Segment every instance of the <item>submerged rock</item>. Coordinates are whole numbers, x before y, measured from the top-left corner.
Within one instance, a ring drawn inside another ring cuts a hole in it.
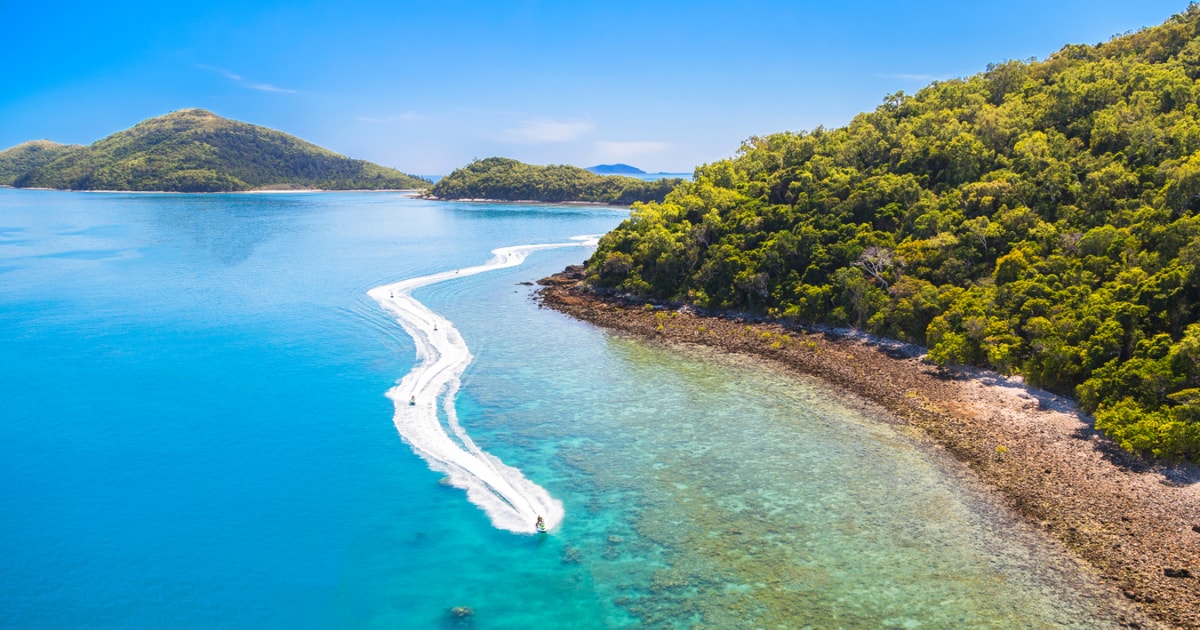
[[[563,551],[561,562],[568,565],[573,564],[580,564],[582,561],[582,553],[577,549],[573,547],[568,547]]]

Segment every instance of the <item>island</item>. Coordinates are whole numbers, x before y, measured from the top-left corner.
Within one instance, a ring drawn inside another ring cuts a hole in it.
[[[627,164],[619,163],[617,164],[604,164],[592,166],[585,169],[590,172],[601,175],[645,175],[646,171]]]
[[[913,94],[896,93],[842,127],[753,137],[731,158],[705,165],[661,200],[633,207],[630,218],[604,237],[585,265],[544,281],[542,304],[599,325],[667,343],[699,344],[739,352],[840,385],[928,435],[1001,492],[1013,510],[1069,547],[1158,620],[1173,627],[1200,627],[1200,259],[1200,114],[1196,106],[1200,59],[1200,6],[1194,5],[1165,23],[1094,45],[1069,45],[1043,61],[1006,61],[967,78],[935,82]]]
[[[348,158],[290,135],[264,127],[228,119],[202,109],[186,109],[143,121],[132,128],[112,134],[88,146],[59,144],[44,140],[28,142],[0,152],[0,184],[14,187],[83,190],[191,192],[221,192],[300,189],[337,190],[424,189],[430,182],[371,162]]]
[[[429,198],[445,200],[472,200],[593,203],[597,204],[630,205],[639,202],[662,201],[670,191],[683,182],[679,177],[648,181],[632,177],[598,175],[582,168],[566,165],[537,166],[502,157],[492,157],[475,161],[454,171],[437,182],[428,193]]]

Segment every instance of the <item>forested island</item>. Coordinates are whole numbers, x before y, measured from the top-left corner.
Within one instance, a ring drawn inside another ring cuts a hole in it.
[[[201,109],[185,109],[145,121],[86,146],[63,145],[47,141],[27,142],[0,153],[0,185],[76,190],[202,192],[225,192],[270,189],[373,190],[382,189],[411,189],[428,187],[430,182],[367,161],[351,159],[279,131],[221,117]]]
[[[473,162],[454,171],[437,182],[429,192],[429,197],[446,200],[477,199],[483,200],[592,203],[620,205],[628,205],[638,202],[655,202],[664,200],[667,194],[684,180],[673,178],[648,181],[632,177],[599,175],[582,168],[566,165],[537,166],[507,158],[492,157]]]
[[[699,167],[694,181],[680,183],[663,201],[636,205],[629,220],[604,237],[587,264],[586,281],[592,287],[709,309],[759,314],[775,320],[849,326],[927,346],[930,358],[942,364],[971,364],[1023,376],[1031,384],[1075,397],[1102,430],[1123,448],[1159,457],[1200,459],[1200,115],[1200,7],[1194,5],[1163,24],[1094,45],[1068,45],[1044,61],[1007,61],[968,78],[933,83],[913,95],[897,93],[844,127],[751,138],[733,158]]]

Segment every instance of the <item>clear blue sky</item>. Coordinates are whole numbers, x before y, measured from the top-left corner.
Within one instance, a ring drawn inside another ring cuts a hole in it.
[[[282,130],[342,153],[419,174],[443,174],[475,158],[501,155],[539,164],[629,163],[650,171],[691,171],[695,165],[729,157],[750,135],[842,125],[896,91],[914,92],[930,81],[974,74],[991,62],[1047,56],[1068,43],[1099,43],[1118,33],[1158,24],[1187,7],[1186,0],[1012,0],[1004,2],[918,1],[773,1],[751,2],[662,1],[390,2],[100,2],[0,0],[0,149],[33,139],[86,144],[145,119],[189,106],[209,109],[220,115]]]

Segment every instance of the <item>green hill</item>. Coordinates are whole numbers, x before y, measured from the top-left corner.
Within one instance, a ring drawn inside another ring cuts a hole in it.
[[[440,199],[484,199],[509,201],[580,202],[627,205],[637,202],[661,201],[670,190],[684,180],[678,178],[646,181],[631,177],[597,175],[579,167],[564,165],[536,166],[505,158],[494,157],[474,161],[438,181],[430,191],[429,196]]]
[[[604,164],[592,166],[585,169],[590,172],[601,175],[643,175],[647,173],[643,170],[624,163],[619,163],[615,164]]]
[[[1044,61],[1007,61],[968,78],[934,83],[912,95],[897,93],[844,127],[751,138],[733,158],[697,168],[695,181],[682,184],[662,201],[635,208],[631,218],[605,237],[588,263],[589,283],[638,295],[809,322],[851,326],[927,345],[934,361],[989,366],[1057,392],[1074,395],[1102,429],[1125,448],[1161,456],[1200,458],[1200,83],[1200,7],[1194,5],[1164,24],[1093,45],[1068,45]]]
[[[53,160],[42,161],[49,148],[31,158],[30,142],[0,153],[0,182],[20,187],[40,187],[76,190],[106,190],[208,192],[301,188],[335,190],[358,189],[406,189],[427,187],[429,182],[366,161],[350,159],[279,131],[223,118],[202,109],[186,109],[146,121],[84,147],[64,147]]]
[[[45,140],[37,140],[21,144],[0,153],[0,185],[13,185],[16,179],[25,174],[40,168],[66,154],[84,148],[80,145],[64,145]]]

